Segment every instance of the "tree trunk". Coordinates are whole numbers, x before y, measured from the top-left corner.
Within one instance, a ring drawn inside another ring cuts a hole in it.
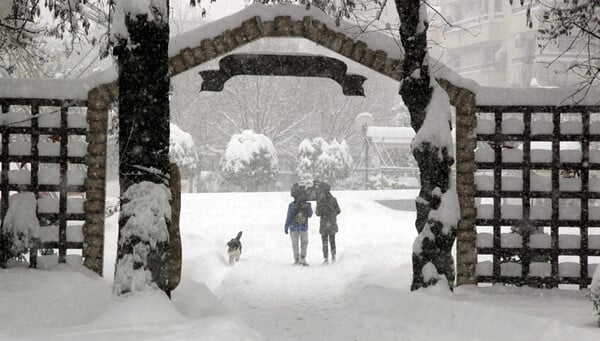
[[[168,15],[162,16],[156,15],[154,20],[148,21],[146,15],[138,15],[134,17],[128,13],[125,20],[129,35],[129,41],[122,39],[114,50],[119,66],[119,149],[120,161],[119,168],[121,195],[121,208],[129,201],[122,196],[131,186],[147,181],[164,185],[169,189],[169,95],[168,50],[169,36]],[[168,293],[168,279],[170,275],[168,242],[159,242],[155,245],[137,236],[124,237],[124,228],[131,216],[124,215],[122,208],[119,223],[119,241],[117,257],[117,268],[124,257],[130,257],[140,247],[148,248],[147,258],[141,261],[134,256],[133,270],[150,271],[153,284]],[[135,289],[128,289],[125,285],[123,289],[115,289],[115,294],[122,294]]]
[[[439,208],[442,201],[442,195],[448,191],[450,178],[451,166],[454,161],[446,146],[442,146],[424,140],[421,144],[413,146],[413,154],[419,166],[421,183],[421,189],[416,202],[417,211],[416,228],[419,233],[413,249],[413,280],[410,290],[414,290],[436,284],[441,277],[439,275],[445,276],[451,290],[454,280],[454,262],[451,254],[451,250],[455,237],[456,226],[446,230],[440,221],[430,217],[430,212]],[[418,133],[425,121],[428,106],[432,99],[433,91],[428,67],[427,44],[427,38],[426,34],[428,25],[425,15],[420,13],[422,9],[420,0],[396,0],[396,7],[401,21],[400,32],[402,45],[404,49],[403,72],[404,77],[401,84],[400,94],[410,113],[412,128]],[[435,267],[438,273],[432,276],[431,265]]]

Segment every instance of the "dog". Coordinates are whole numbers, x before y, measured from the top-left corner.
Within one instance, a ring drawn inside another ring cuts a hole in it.
[[[229,262],[230,264],[234,264],[235,262],[239,261],[242,250],[242,245],[240,240],[242,235],[242,231],[240,231],[235,238],[231,239],[227,244],[228,248],[227,252],[229,257]]]

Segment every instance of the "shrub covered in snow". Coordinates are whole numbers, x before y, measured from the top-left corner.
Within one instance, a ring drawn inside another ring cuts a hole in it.
[[[600,327],[600,265],[598,265],[594,273],[590,289],[588,296],[592,302],[595,311],[598,318],[598,324]]]
[[[127,221],[119,232],[118,255],[116,267],[113,292],[117,294],[144,291],[160,288],[164,290],[164,286],[170,275],[170,268],[168,268],[168,242],[169,238],[168,223],[171,218],[171,210],[169,202],[170,196],[169,189],[164,185],[146,181],[130,186],[122,196],[122,211],[120,219]]]
[[[192,137],[190,134],[183,131],[175,124],[171,123],[170,126],[170,139],[169,154],[170,162],[177,164],[181,173],[182,178],[192,178],[196,175],[198,168],[198,158]]]
[[[39,222],[36,215],[37,207],[37,201],[33,193],[29,192],[13,194],[9,199],[9,207],[3,222],[2,226],[0,242],[0,249],[2,253],[0,256],[0,265],[4,265],[8,259],[19,256],[25,253],[39,241]]]
[[[334,139],[330,144],[320,137],[312,140],[305,139],[300,144],[296,158],[297,162],[296,170],[300,183],[309,183],[316,179],[324,181],[333,185],[336,181],[347,178],[350,174],[353,160],[350,154],[345,139],[340,143]]]
[[[269,138],[262,134],[255,133],[251,130],[244,130],[243,132],[232,136],[230,141],[227,145],[225,152],[220,162],[221,174],[225,179],[244,191],[256,191],[274,182],[279,172],[277,155],[272,142]]]

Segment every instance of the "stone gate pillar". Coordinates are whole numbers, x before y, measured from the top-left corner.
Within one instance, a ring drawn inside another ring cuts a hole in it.
[[[84,244],[82,252],[84,259],[84,265],[88,268],[102,276],[103,272],[104,240],[105,201],[106,191],[106,174],[108,111],[117,93],[117,83],[96,87],[88,93],[88,107],[87,112],[88,130],[86,138],[88,145],[86,160],[87,170],[87,177],[85,182],[86,192],[86,202],[84,208],[86,217],[83,229],[84,237]]]
[[[438,83],[447,91],[451,103],[456,109],[456,181],[460,212],[460,218],[457,229],[457,286],[465,284],[477,284],[476,271],[477,257],[476,242],[477,236],[475,223],[476,213],[474,198],[476,191],[474,178],[476,169],[475,160],[476,137],[474,132],[477,122],[475,96],[471,91],[457,87],[445,80],[439,78]]]

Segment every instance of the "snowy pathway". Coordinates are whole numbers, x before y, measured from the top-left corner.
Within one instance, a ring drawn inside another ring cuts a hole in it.
[[[374,202],[345,201],[340,203],[342,214],[339,219],[340,231],[337,235],[338,253],[338,263],[322,266],[321,241],[318,232],[318,218],[314,217],[310,220],[308,256],[309,267],[293,266],[289,236],[283,233],[283,222],[289,196],[282,192],[279,196],[255,194],[253,200],[231,202],[211,214],[211,218],[204,221],[192,223],[193,217],[182,216],[182,228],[184,235],[189,232],[195,236],[186,236],[184,240],[195,240],[212,239],[223,242],[214,245],[214,250],[197,250],[204,255],[192,256],[197,262],[187,269],[195,279],[204,281],[226,307],[229,313],[238,315],[253,328],[270,340],[320,340],[329,338],[344,339],[339,334],[352,329],[345,325],[348,320],[344,314],[352,284],[360,276],[377,276],[410,261],[411,241],[405,230],[402,236],[398,233],[399,221],[406,221],[408,226],[414,221],[414,212],[395,211]],[[244,251],[240,262],[233,266],[225,265],[223,244],[238,231],[236,226],[243,230]],[[183,212],[194,211],[185,208],[186,204],[201,207],[208,205],[206,201],[220,200],[217,195],[195,196],[184,202]],[[273,216],[267,214],[257,215],[261,205],[267,207],[282,206]],[[364,211],[359,218],[354,213],[352,222],[344,218],[343,211]],[[223,263],[221,267],[206,264],[208,256]],[[204,271],[220,268],[222,272],[209,274]],[[280,204],[264,202],[266,200],[280,200]],[[389,214],[397,215],[398,220],[390,219]],[[196,228],[192,231],[189,227],[195,224]],[[184,250],[191,249],[184,244]]]

